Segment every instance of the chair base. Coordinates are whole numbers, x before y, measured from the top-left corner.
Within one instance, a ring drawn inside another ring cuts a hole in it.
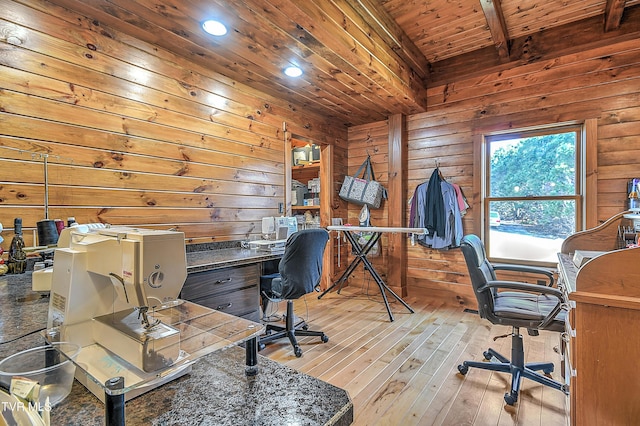
[[[524,360],[523,339],[515,327],[512,336],[512,359],[511,361],[491,348],[483,354],[487,361],[495,358],[500,362],[487,362],[465,361],[457,367],[462,376],[467,374],[469,367],[508,373],[512,375],[511,391],[503,396],[506,404],[513,405],[517,402],[522,379],[526,378],[541,384],[561,391],[568,395],[568,386],[539,373],[540,370],[545,374],[551,374],[554,369],[554,364],[547,362],[529,363],[525,365]]]
[[[326,343],[330,340],[322,331],[309,331],[305,322],[303,321],[296,326],[294,323],[293,301],[288,299],[287,303],[286,322],[286,326],[283,327],[271,324],[267,324],[266,329],[266,335],[260,336],[258,346],[259,350],[264,349],[266,343],[288,337],[290,342],[293,347],[295,356],[300,358],[302,355],[302,351],[297,341],[296,336],[315,336],[320,337],[322,342]]]

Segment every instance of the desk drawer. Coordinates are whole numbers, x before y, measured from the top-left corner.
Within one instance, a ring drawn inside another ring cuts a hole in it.
[[[259,320],[259,286],[260,268],[259,264],[217,269],[189,274],[182,289],[181,298],[196,303],[234,315],[257,321]]]
[[[259,311],[257,310],[259,301],[259,292],[257,286],[252,286],[235,291],[193,299],[192,302],[233,315],[247,318],[255,321],[259,321]]]
[[[258,264],[251,265],[218,269],[189,274],[182,289],[182,298],[186,300],[190,300],[238,290],[248,286],[257,286],[259,283],[260,269]]]

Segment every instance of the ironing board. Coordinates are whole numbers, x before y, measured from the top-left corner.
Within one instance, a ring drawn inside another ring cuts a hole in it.
[[[424,228],[384,227],[369,227],[337,225],[327,226],[327,230],[332,231],[344,232],[352,247],[355,256],[347,268],[336,282],[335,282],[321,294],[317,297],[320,299],[337,286],[338,288],[337,293],[339,294],[344,283],[360,263],[364,263],[364,268],[370,273],[380,290],[390,321],[395,321],[386,295],[387,291],[413,314],[413,310],[403,299],[390,289],[368,259],[367,255],[378,241],[383,233],[400,233],[425,234],[429,232]],[[371,234],[371,238],[362,246],[358,241],[358,237],[356,233],[365,232]]]

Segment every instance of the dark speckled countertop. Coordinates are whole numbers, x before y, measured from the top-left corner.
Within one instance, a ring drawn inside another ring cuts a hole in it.
[[[127,425],[284,425],[349,425],[353,419],[353,405],[346,391],[259,355],[259,374],[253,377],[245,376],[245,350],[237,346],[202,357],[196,362],[191,373],[131,400],[125,404]],[[0,276],[0,359],[24,349],[41,345],[44,341],[39,332],[46,324],[48,297],[31,291],[31,273]],[[104,425],[104,405],[79,383],[75,381],[70,395],[51,411],[52,425]],[[203,250],[187,253],[188,268],[190,272],[278,258],[277,255],[234,247],[217,250]]]
[[[239,247],[230,247],[213,250],[207,250],[191,251],[187,253],[187,271],[191,273],[206,270],[239,265],[248,264],[278,259],[283,255],[274,253],[252,249],[246,249]]]

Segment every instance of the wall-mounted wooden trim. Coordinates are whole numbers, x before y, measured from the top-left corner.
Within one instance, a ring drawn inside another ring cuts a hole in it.
[[[322,194],[320,198],[320,223],[323,228],[331,224],[333,215],[332,202],[333,197],[332,190],[334,186],[333,171],[333,145],[321,145],[320,154],[321,158],[320,165],[320,185]],[[323,257],[323,272],[321,280],[321,288],[326,289],[332,284],[331,279],[335,274],[335,266],[334,259],[337,253],[330,238]]]
[[[472,233],[479,236],[484,239],[483,230],[483,222],[484,224],[481,202],[481,192],[484,179],[483,178],[483,140],[484,136],[480,133],[476,133],[472,135],[473,151],[473,181],[472,194],[467,194],[467,201],[475,213],[475,219],[472,226]]]
[[[597,186],[598,182],[598,165],[597,161],[598,157],[597,147],[598,139],[598,120],[594,118],[585,120],[584,127],[584,160],[585,158],[584,171],[585,179],[583,191],[584,197],[585,229],[590,229],[598,225],[598,210],[597,206],[598,190]]]
[[[407,144],[406,117],[400,113],[389,117],[388,122],[388,198],[387,202],[388,210],[388,226],[395,227],[405,227],[407,186],[405,173],[407,161]],[[406,267],[407,263],[406,240],[406,235],[401,233],[393,233],[388,235],[388,253],[389,259],[388,264],[394,267],[388,268],[387,275],[389,284],[400,289],[402,296],[406,296],[407,292],[406,283]]]
[[[286,216],[292,216],[292,199],[291,195],[292,181],[292,158],[291,160],[292,150],[291,133],[286,130],[286,122],[283,122],[284,156],[283,154],[284,170],[284,203]]]

